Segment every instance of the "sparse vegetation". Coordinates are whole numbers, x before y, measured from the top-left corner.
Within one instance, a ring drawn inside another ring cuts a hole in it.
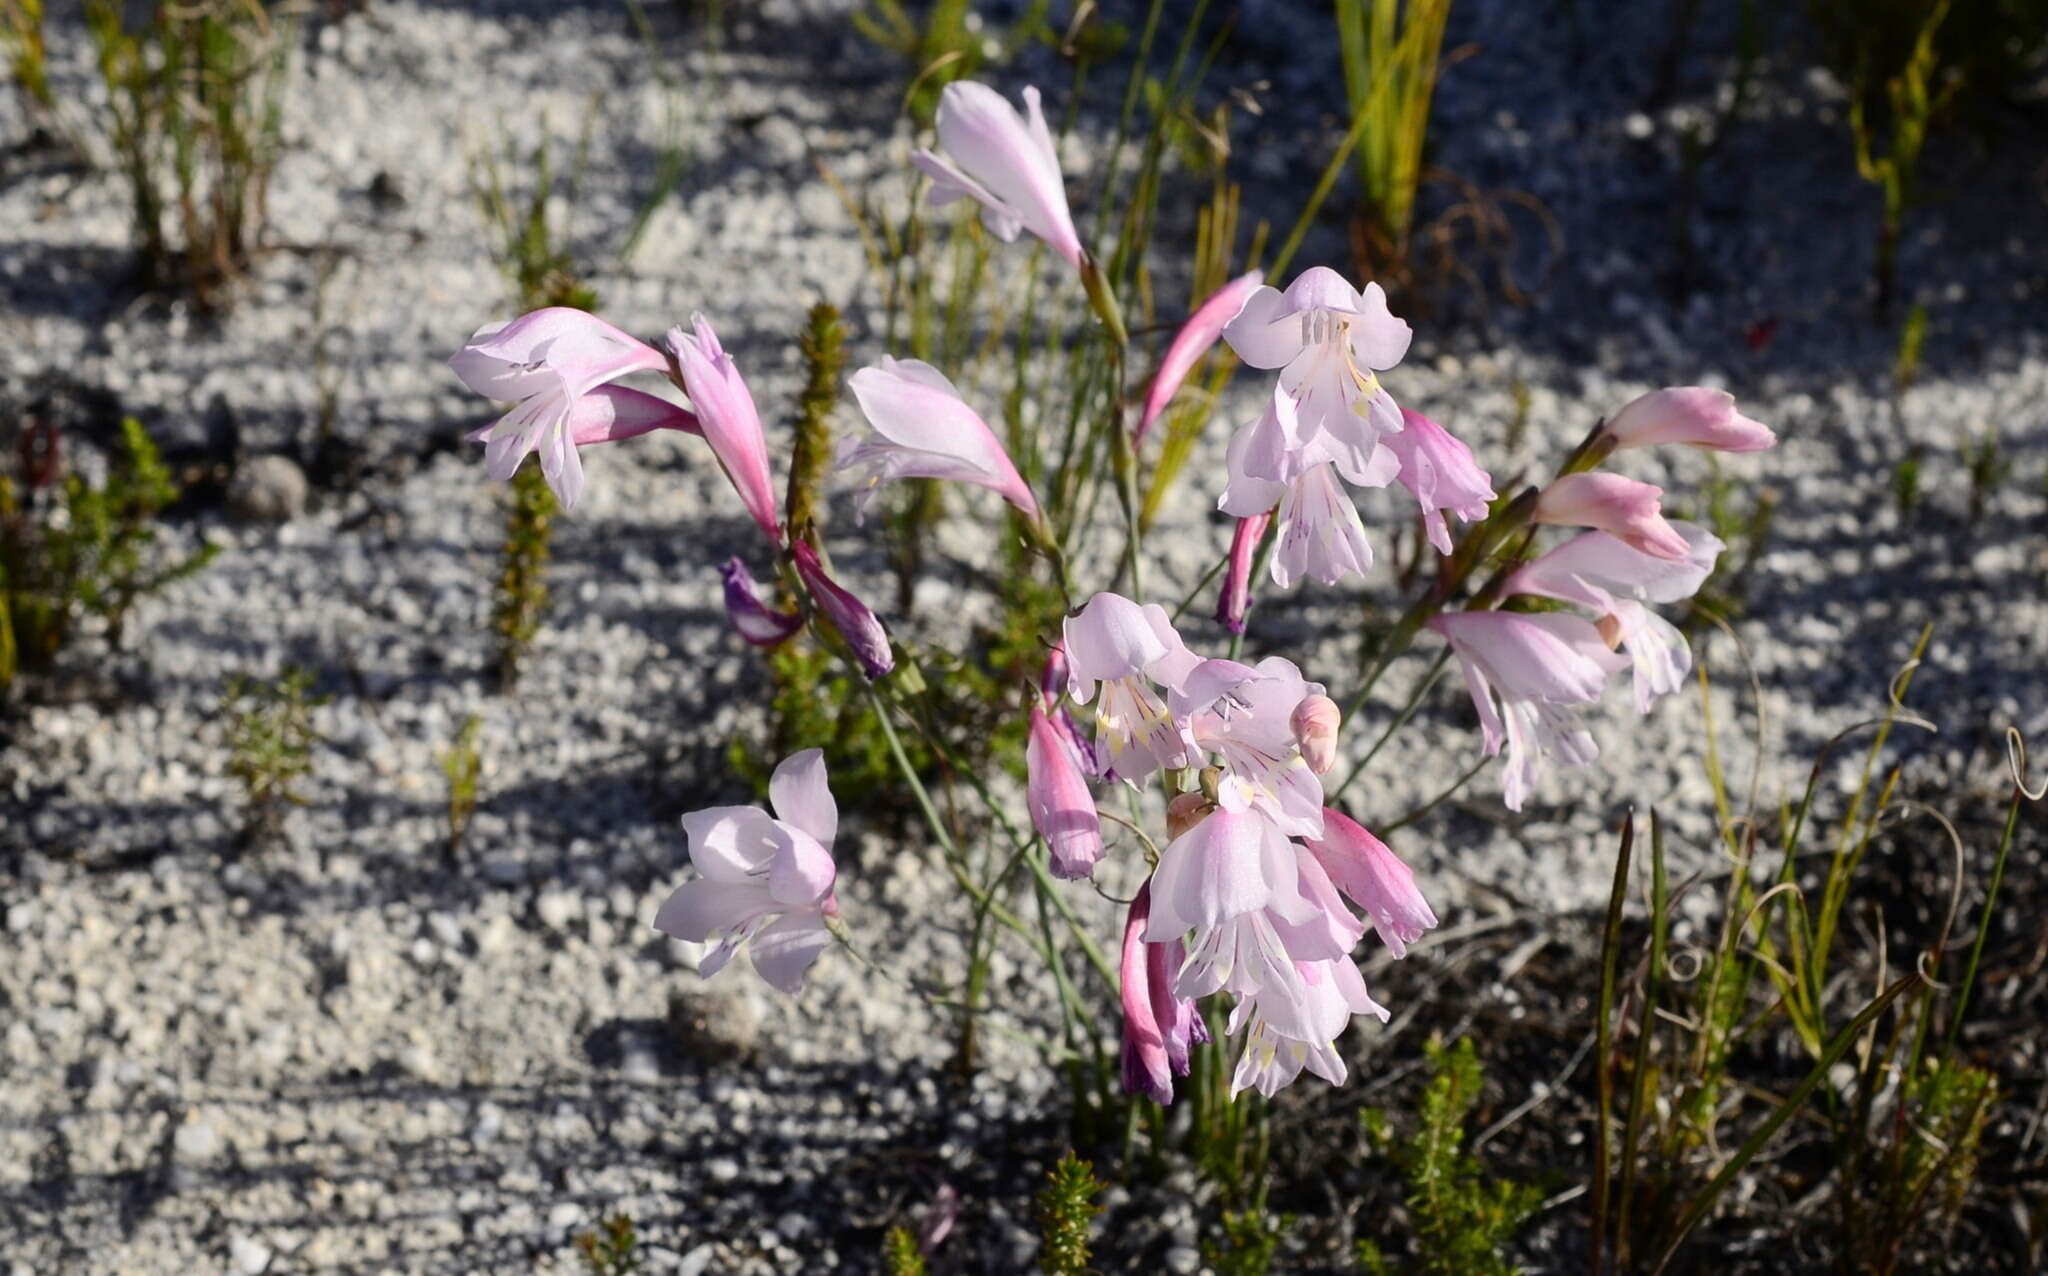
[[[15,479],[0,475],[0,693],[7,691],[20,673],[46,671],[88,622],[97,622],[110,645],[121,645],[127,614],[136,601],[206,567],[218,550],[210,544],[180,558],[160,550],[158,518],[180,494],[147,431],[131,417],[122,422],[120,446],[101,485],[74,474],[64,474],[61,436],[48,424],[32,422],[23,432]]]
[[[136,7],[118,0],[85,0],[84,13],[108,96],[102,131],[129,189],[134,237],[150,286],[177,289],[206,309],[222,306],[230,287],[263,245],[270,179],[281,152],[281,121],[295,26],[288,9],[250,0],[193,0]]]
[[[222,708],[227,720],[228,774],[241,785],[246,812],[242,843],[258,847],[281,836],[285,811],[307,801],[296,786],[312,769],[313,751],[323,740],[312,719],[313,711],[328,702],[327,696],[314,694],[314,675],[309,669],[289,667],[276,679],[262,680],[236,676],[228,681]]]
[[[1039,1269],[1047,1276],[1083,1276],[1089,1269],[1092,1221],[1101,1208],[1094,1201],[1105,1185],[1094,1177],[1092,1166],[1068,1151],[1049,1173],[1047,1186],[1037,1195],[1037,1217],[1040,1233]]]
[[[1539,1187],[1493,1175],[1466,1148],[1468,1118],[1480,1100],[1483,1078],[1474,1043],[1464,1037],[1448,1046],[1434,1040],[1425,1046],[1432,1076],[1421,1101],[1414,1134],[1396,1138],[1388,1112],[1370,1108],[1360,1117],[1372,1148],[1396,1165],[1406,1186],[1406,1204],[1413,1236],[1406,1264],[1394,1264],[1379,1241],[1368,1237],[1357,1242],[1357,1262],[1375,1276],[1398,1271],[1433,1276],[1511,1276],[1516,1269],[1504,1256],[1506,1245],[1542,1201]]]
[[[481,716],[472,714],[466,720],[450,746],[440,754],[439,761],[447,783],[448,852],[452,855],[460,850],[477,807],[481,762],[479,745],[482,723]]]

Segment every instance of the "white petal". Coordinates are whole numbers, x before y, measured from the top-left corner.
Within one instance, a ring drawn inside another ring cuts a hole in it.
[[[788,914],[755,933],[748,944],[749,955],[758,974],[774,987],[793,995],[800,991],[805,972],[831,941],[821,914],[813,910]]]
[[[691,862],[706,879],[740,883],[763,875],[786,838],[771,818],[759,808],[734,806],[709,808],[684,815],[681,821],[687,837]]]
[[[770,801],[779,819],[807,833],[823,848],[830,849],[836,840],[837,808],[829,786],[822,749],[812,748],[793,754],[780,763],[771,777],[769,788]]]

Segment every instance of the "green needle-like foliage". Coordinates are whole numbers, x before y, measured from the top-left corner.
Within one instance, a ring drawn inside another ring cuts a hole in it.
[[[54,110],[55,102],[47,77],[43,0],[0,0],[0,56],[4,56],[11,75],[29,100],[44,111]]]
[[[1543,1195],[1537,1186],[1489,1176],[1480,1160],[1465,1150],[1466,1120],[1480,1098],[1483,1076],[1472,1041],[1461,1039],[1449,1047],[1433,1041],[1425,1046],[1433,1074],[1420,1106],[1418,1130],[1407,1139],[1392,1139],[1385,1112],[1369,1109],[1362,1118],[1369,1137],[1399,1166],[1407,1185],[1407,1203],[1414,1220],[1415,1236],[1410,1265],[1396,1269],[1371,1239],[1359,1242],[1358,1261],[1374,1274],[1403,1270],[1438,1276],[1511,1276],[1515,1269],[1500,1252],[1540,1203]]]
[[[74,473],[55,486],[57,498],[39,512],[29,490],[18,489],[12,480],[0,476],[0,691],[6,691],[20,671],[47,669],[88,619],[100,621],[110,642],[119,645],[128,611],[138,599],[202,569],[219,551],[210,544],[183,558],[168,559],[156,551],[158,515],[176,500],[180,492],[147,432],[132,418],[123,421],[121,445],[103,485],[93,486]]]
[[[1091,1221],[1101,1208],[1093,1200],[1105,1186],[1093,1176],[1092,1165],[1068,1151],[1048,1175],[1048,1184],[1037,1197],[1037,1218],[1041,1234],[1040,1270],[1047,1276],[1081,1276],[1089,1270]]]
[[[909,1228],[900,1225],[890,1228],[884,1240],[884,1269],[888,1276],[927,1276],[928,1267],[916,1237]]]
[[[605,1218],[596,1230],[578,1236],[576,1242],[577,1252],[590,1276],[627,1276],[640,1270],[636,1227],[632,1219],[623,1213]]]
[[[473,713],[466,720],[449,748],[438,757],[447,783],[448,850],[451,855],[460,849],[477,806],[481,761],[479,745],[482,719]]]
[[[288,667],[276,681],[259,681],[237,676],[228,681],[222,708],[227,715],[228,773],[242,785],[249,816],[243,833],[245,843],[254,845],[271,839],[279,832],[285,808],[306,803],[295,785],[311,770],[313,751],[323,740],[312,720],[312,712],[329,698],[312,694],[313,673],[300,667]]]
[[[510,483],[511,499],[492,625],[499,637],[498,670],[501,684],[509,687],[516,682],[521,662],[538,631],[549,601],[546,570],[550,555],[552,517],[559,511],[555,496],[547,485],[536,460],[521,466]]]

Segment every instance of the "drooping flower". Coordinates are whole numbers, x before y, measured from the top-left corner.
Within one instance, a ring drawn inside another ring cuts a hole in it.
[[[1027,774],[1027,803],[1034,825],[1049,846],[1051,871],[1057,876],[1071,880],[1089,877],[1104,851],[1100,823],[1080,757],[1052,724],[1042,703],[1032,702],[1026,750]]]
[[[1221,336],[1227,324],[1234,320],[1251,294],[1263,284],[1263,271],[1253,270],[1230,281],[1202,302],[1173,338],[1149,387],[1141,418],[1133,434],[1134,446],[1141,443],[1196,365]]]
[[[1646,604],[1668,604],[1692,597],[1712,571],[1725,543],[1704,528],[1682,520],[1669,523],[1688,546],[1686,556],[1677,560],[1647,554],[1602,531],[1588,531],[1567,541],[1508,576],[1503,592],[1553,598],[1588,608],[1604,638],[1626,650],[1633,670],[1633,688],[1638,712],[1647,713],[1658,696],[1678,692],[1692,666],[1690,648],[1682,632],[1650,610]]]
[[[1390,1013],[1372,998],[1356,965],[1346,956],[1319,961],[1296,963],[1297,980],[1303,991],[1305,1028],[1299,1036],[1289,1035],[1266,1013],[1270,999],[1257,993],[1241,998],[1233,1010],[1227,1031],[1234,1035],[1244,1030],[1244,1043],[1232,1077],[1232,1096],[1250,1087],[1270,1099],[1306,1069],[1334,1085],[1343,1085],[1349,1072],[1333,1045],[1356,1013],[1370,1014],[1385,1023]]]
[[[911,477],[953,480],[975,484],[997,492],[1035,523],[1040,517],[1038,503],[993,432],[942,373],[927,363],[884,356],[880,364],[858,370],[848,382],[875,435],[849,443],[839,460],[860,486],[855,499],[856,516],[861,518],[880,483]]]
[[[1684,559],[1689,551],[1686,542],[1660,513],[1661,487],[1613,473],[1596,471],[1564,475],[1552,481],[1539,496],[1532,517],[1535,523],[1596,528],[1606,532],[1648,554],[1672,560]]]
[[[1209,1040],[1206,1026],[1192,1001],[1173,995],[1172,977],[1185,955],[1179,940],[1156,943],[1145,942],[1144,935],[1150,912],[1150,882],[1141,885],[1130,906],[1125,925],[1119,973],[1124,1020],[1121,1059],[1123,1085],[1127,1093],[1147,1095],[1163,1106],[1173,1101],[1172,1075],[1189,1073],[1191,1044]]]
[[[751,645],[764,648],[778,646],[802,628],[802,616],[773,608],[763,599],[758,585],[742,560],[734,556],[720,568],[728,619],[735,631]]]
[[[1252,667],[1225,659],[1202,661],[1169,697],[1169,710],[1186,725],[1186,735],[1200,752],[1219,754],[1223,760],[1226,786],[1231,786],[1285,836],[1308,836],[1321,832],[1322,790],[1318,774],[1305,759],[1295,733],[1294,714],[1301,705],[1323,695],[1323,685],[1306,681],[1292,661],[1273,656]]]
[[[1276,584],[1285,589],[1305,575],[1334,585],[1350,574],[1364,574],[1374,559],[1354,503],[1337,476],[1359,486],[1383,486],[1393,480],[1398,469],[1397,456],[1370,436],[1359,449],[1335,432],[1325,430],[1297,447],[1285,442],[1293,430],[1294,404],[1277,390],[1261,419],[1235,434],[1226,452],[1227,483],[1218,508],[1244,519],[1278,508],[1279,532],[1268,570]]]
[[[1325,810],[1323,836],[1305,840],[1305,845],[1338,888],[1364,910],[1393,957],[1404,957],[1407,947],[1439,922],[1415,884],[1412,871],[1375,836],[1335,808]]]
[[[1053,729],[1072,750],[1087,776],[1100,776],[1102,771],[1093,743],[1082,735],[1073,717],[1066,698],[1070,680],[1070,674],[1064,639],[1053,642],[1039,678],[1039,695]]]
[[[564,508],[573,508],[583,487],[583,472],[576,448],[576,413],[579,402],[601,386],[631,373],[665,368],[662,354],[592,314],[569,307],[549,307],[479,329],[449,363],[470,390],[513,406],[494,425],[471,436],[486,441],[486,471],[494,480],[509,480],[527,454],[537,452],[546,479]],[[586,423],[593,423],[602,407],[585,408]]]
[[[1311,771],[1318,776],[1327,775],[1335,763],[1337,738],[1341,722],[1341,711],[1334,701],[1325,694],[1309,695],[1295,706],[1290,719],[1290,725],[1302,756]]]
[[[653,925],[665,934],[695,943],[723,936],[699,966],[702,974],[714,976],[744,944],[758,973],[772,985],[790,994],[799,991],[806,970],[830,941],[828,923],[839,911],[833,888],[837,873],[829,850],[836,835],[837,814],[820,749],[809,749],[785,758],[771,777],[770,796],[774,817],[756,807],[714,807],[683,816],[690,857],[698,875],[678,888],[659,909]]]
[[[1401,413],[1405,428],[1386,438],[1385,443],[1400,459],[1399,481],[1413,494],[1420,505],[1430,542],[1441,554],[1451,554],[1453,547],[1443,512],[1452,512],[1468,523],[1487,517],[1488,503],[1496,497],[1488,474],[1477,465],[1469,448],[1428,417],[1404,408]]]
[[[1224,338],[1247,364],[1255,368],[1280,370],[1280,387],[1297,405],[1295,432],[1288,444],[1299,445],[1326,429],[1356,442],[1402,429],[1398,408],[1375,374],[1398,365],[1412,339],[1408,324],[1390,314],[1382,287],[1370,282],[1361,293],[1328,267],[1314,267],[1297,275],[1284,294],[1270,287],[1258,287],[1224,330]]]
[[[814,548],[799,539],[792,547],[794,562],[800,578],[815,604],[852,650],[869,679],[881,678],[893,668],[894,656],[886,630],[874,613],[853,594],[837,584],[826,572]]]
[[[692,318],[694,332],[673,328],[664,339],[676,378],[691,401],[702,432],[752,517],[776,545],[784,543],[762,427],[754,400],[734,361],[724,350],[707,318],[699,313]]]
[[[1004,242],[1013,242],[1021,230],[1037,236],[1077,270],[1086,255],[1073,224],[1055,147],[1042,113],[1038,90],[1029,86],[1022,91],[1027,113],[1021,116],[998,92],[981,83],[963,80],[948,84],[941,94],[935,122],[941,155],[924,148],[912,153],[913,164],[933,180],[932,203],[942,206],[966,196],[981,204],[983,226]]]
[[[1219,596],[1216,619],[1234,634],[1243,635],[1246,627],[1246,617],[1250,604],[1251,576],[1255,551],[1271,521],[1270,512],[1237,519],[1222,590]]]
[[[1507,744],[1503,799],[1510,810],[1519,810],[1539,775],[1542,759],[1549,756],[1568,766],[1584,765],[1597,756],[1597,747],[1574,713],[1575,707],[1597,700],[1607,676],[1627,663],[1609,649],[1592,623],[1565,613],[1528,614],[1486,610],[1440,613],[1427,624],[1450,641],[1482,724],[1485,756],[1495,756]]]
[[[1100,592],[1064,623],[1064,640],[1073,681],[1072,698],[1083,705],[1097,698],[1095,759],[1105,774],[1134,782],[1160,767],[1176,768],[1186,764],[1189,743],[1154,689],[1154,683],[1175,689],[1198,662],[1175,632],[1163,607],[1156,604],[1142,606],[1113,593]]]
[[[1736,408],[1734,396],[1722,390],[1695,386],[1666,388],[1647,393],[1624,405],[1607,423],[1604,431],[1618,449],[1673,443],[1718,451],[1745,452],[1764,450],[1775,446],[1776,438],[1770,427],[1741,415]]]

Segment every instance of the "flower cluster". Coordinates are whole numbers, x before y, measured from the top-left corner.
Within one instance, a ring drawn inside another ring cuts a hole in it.
[[[1724,547],[1707,529],[1664,517],[1659,488],[1600,467],[1631,448],[1674,443],[1739,453],[1776,442],[1720,391],[1688,386],[1644,394],[1593,431],[1547,484],[1503,496],[1464,441],[1395,399],[1381,377],[1399,367],[1412,337],[1381,289],[1314,266],[1279,290],[1252,270],[1205,299],[1170,341],[1130,425],[1119,386],[1105,415],[1122,484],[1138,446],[1219,341],[1245,365],[1274,374],[1253,417],[1228,440],[1217,507],[1234,518],[1216,619],[1241,638],[1260,561],[1278,588],[1366,575],[1375,556],[1351,489],[1398,484],[1414,497],[1419,532],[1440,557],[1432,582],[1382,644],[1383,665],[1424,632],[1448,642],[1478,713],[1482,756],[1504,753],[1503,799],[1520,810],[1547,761],[1581,766],[1598,751],[1578,712],[1628,669],[1639,713],[1681,687],[1692,661],[1684,633],[1652,608],[1692,597]],[[1040,878],[1090,879],[1111,851],[1098,789],[1159,787],[1166,816],[1126,915],[1119,968],[1124,1085],[1165,1104],[1211,1030],[1199,1003],[1222,992],[1232,999],[1223,1033],[1240,1041],[1231,1088],[1272,1094],[1306,1071],[1339,1083],[1347,1071],[1335,1043],[1355,1014],[1387,1019],[1352,956],[1370,928],[1396,959],[1438,922],[1408,867],[1360,823],[1331,805],[1322,785],[1339,760],[1339,706],[1290,659],[1204,658],[1190,649],[1164,607],[1106,590],[1046,622],[1047,662],[1025,699],[1025,808],[1043,850]],[[451,363],[470,388],[512,406],[478,438],[490,476],[507,479],[530,452],[567,508],[584,489],[580,448],[670,428],[702,438],[776,560],[776,589],[765,588],[737,556],[720,567],[729,622],[746,643],[772,648],[819,624],[872,684],[894,673],[899,654],[879,616],[834,578],[814,526],[783,520],[761,419],[738,367],[701,314],[652,347],[581,311],[551,308],[479,330]],[[831,851],[838,818],[820,750],[785,759],[769,785],[774,812],[719,806],[683,819],[696,876],[674,892],[654,924],[677,939],[716,943],[699,968],[713,975],[743,946],[768,982],[792,992],[841,926]],[[995,237],[1038,236],[1076,276],[1122,368],[1129,341],[1107,278],[1078,234],[1037,93],[1027,89],[1023,114],[988,87],[960,81],[945,88],[935,124],[939,149],[914,155],[935,203],[972,199]],[[1072,536],[1072,508],[1046,507],[995,432],[941,369],[886,355],[847,381],[868,428],[837,457],[859,517],[881,483],[914,476],[980,486],[1007,502],[1026,541],[1068,573],[1057,527]],[[616,383],[639,374],[664,374],[688,405]],[[1535,540],[1547,525],[1583,529],[1538,554]],[[1133,583],[1140,526],[1128,528]]]

